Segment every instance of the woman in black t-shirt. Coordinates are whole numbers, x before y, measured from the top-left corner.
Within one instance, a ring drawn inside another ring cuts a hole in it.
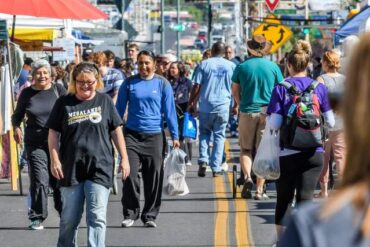
[[[77,246],[77,238],[76,234],[84,209],[84,203],[86,199],[86,219],[88,231],[88,246],[105,246],[106,216],[109,192],[112,182],[114,165],[112,139],[122,159],[120,164],[124,179],[129,175],[130,171],[123,134],[121,127],[122,122],[109,95],[96,91],[104,87],[98,67],[90,63],[79,63],[72,73],[68,90],[69,94],[60,98],[55,105],[47,123],[49,130],[49,148],[51,156],[51,170],[54,177],[59,180],[63,206],[60,223],[58,246]]]
[[[19,144],[24,142],[29,164],[30,189],[31,203],[29,213],[29,218],[31,221],[29,228],[33,230],[38,230],[43,229],[42,223],[48,216],[47,206],[49,182],[54,191],[53,195],[56,210],[60,213],[61,208],[60,195],[59,191],[56,187],[56,180],[49,176],[49,163],[50,161],[47,142],[48,135],[48,131],[45,126],[48,117],[55,102],[60,95],[66,94],[66,90],[60,85],[51,84],[51,68],[49,63],[45,60],[37,60],[32,65],[32,76],[34,80],[34,85],[23,90],[19,97],[15,111],[12,117],[12,123],[14,130],[14,139]],[[24,139],[22,129],[19,127],[24,119],[26,119],[25,132]]]

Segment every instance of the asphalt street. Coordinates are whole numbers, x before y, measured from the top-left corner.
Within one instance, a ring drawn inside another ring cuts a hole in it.
[[[107,219],[106,246],[224,246],[270,246],[276,241],[276,237],[273,223],[274,219],[275,193],[271,184],[269,190],[270,200],[262,201],[247,200],[240,198],[240,188],[236,199],[232,199],[232,173],[228,172],[224,177],[213,178],[210,171],[205,178],[198,178],[197,173],[197,157],[193,157],[193,166],[188,167],[186,180],[191,193],[183,197],[163,195],[161,212],[157,220],[158,228],[145,228],[140,221],[135,222],[134,226],[130,228],[121,228],[122,215],[121,194],[110,196]],[[9,181],[2,179],[0,183],[0,246],[5,247],[48,246],[56,246],[59,220],[58,216],[52,205],[52,197],[49,197],[49,216],[44,223],[45,230],[33,231],[27,229],[29,222],[27,218],[27,195],[20,196],[18,192],[11,192]],[[238,163],[238,150],[237,139],[229,138],[226,147],[230,172],[233,165]],[[80,227],[78,242],[80,246],[86,246],[86,224],[83,216]],[[28,175],[23,172],[24,190],[27,193]],[[197,154],[197,146],[195,145],[193,153]]]

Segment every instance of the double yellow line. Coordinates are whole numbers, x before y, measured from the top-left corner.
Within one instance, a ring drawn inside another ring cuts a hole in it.
[[[230,234],[235,233],[230,231],[231,226],[231,222],[235,221],[235,232],[236,246],[254,246],[252,239],[250,225],[248,211],[248,205],[246,200],[241,198],[236,198],[230,202],[234,204],[235,210],[234,218],[230,216],[230,212],[229,207],[230,199],[228,199],[228,193],[226,193],[226,185],[227,183],[225,175],[221,177],[216,177],[214,180],[214,184],[215,192],[217,200],[216,209],[215,221],[214,236],[214,246],[231,246],[230,239]],[[228,173],[227,179],[228,178],[230,192],[233,188],[233,177],[231,173]],[[227,160],[229,160],[229,150],[230,144],[226,139],[225,146]]]

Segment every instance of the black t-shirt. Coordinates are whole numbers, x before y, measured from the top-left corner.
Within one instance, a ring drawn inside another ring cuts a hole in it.
[[[108,95],[97,92],[93,99],[84,101],[79,100],[73,95],[67,95],[58,99],[50,115],[47,125],[50,129],[60,132],[60,145],[59,156],[62,166],[64,177],[60,182],[60,186],[69,186],[74,185],[86,180],[89,180],[109,188],[112,183],[112,179],[114,162],[112,153],[113,149],[110,133],[123,123],[122,122],[111,99]]]
[[[37,145],[43,145],[47,143],[48,135],[48,130],[46,127],[46,123],[48,119],[50,113],[55,103],[59,96],[66,95],[66,89],[61,85],[57,84],[53,84],[50,89],[46,90],[35,90],[32,86],[24,89],[21,93],[17,103],[17,105],[13,115],[12,116],[12,122],[13,126],[20,126],[25,116],[26,116],[26,124],[24,141],[26,144]]]

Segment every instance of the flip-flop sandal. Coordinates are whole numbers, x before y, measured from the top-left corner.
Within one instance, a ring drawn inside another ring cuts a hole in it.
[[[314,196],[312,197],[317,198],[325,198],[329,196],[323,196],[322,192],[321,191],[318,193],[314,194]]]

